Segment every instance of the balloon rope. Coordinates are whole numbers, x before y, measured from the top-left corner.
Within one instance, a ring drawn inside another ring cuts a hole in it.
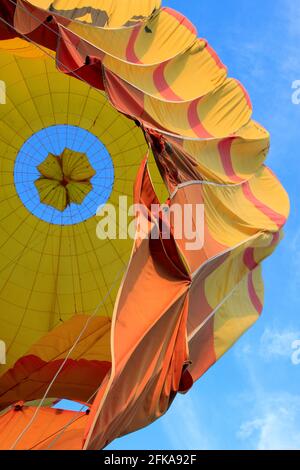
[[[110,288],[102,299],[97,306],[93,314],[89,317],[75,341],[70,349],[67,354],[63,362],[57,371],[47,388],[42,398],[31,419],[17,438],[13,444],[10,449],[14,450],[20,441],[28,431],[32,425],[36,418],[40,410],[52,387],[68,360],[70,356],[82,338],[92,320],[94,319],[99,310],[103,305],[120,278],[125,271],[125,267],[121,267],[123,268],[119,271]]]
[[[215,137],[204,138],[184,136],[170,132],[142,123],[143,127],[151,129],[156,131],[166,136],[167,136],[183,140],[196,141],[213,141],[218,139]],[[7,22],[2,18],[0,18],[6,25],[10,27],[29,42],[31,43],[55,60],[51,54],[44,50],[44,48],[38,45],[27,36],[24,34],[19,32],[14,26]],[[84,82],[91,87],[89,83],[60,61],[56,57],[56,61],[65,68],[69,72],[70,72],[77,78]],[[18,5],[19,9],[23,11],[27,14],[33,19],[39,22],[41,21],[40,19],[20,5]],[[48,24],[43,23],[45,28],[56,35],[58,38],[62,37],[56,31],[47,25]],[[65,42],[73,47],[73,43],[68,39],[64,38]],[[16,2],[12,0],[8,0],[12,5],[17,6]],[[70,31],[68,28],[63,25],[61,25],[65,30]],[[134,116],[135,119],[139,120],[137,116]],[[76,36],[79,37],[76,33],[72,33]],[[100,93],[101,93],[99,89],[95,89]]]
[[[34,422],[48,394],[67,361],[70,356],[78,344],[93,318],[95,317],[101,307],[105,302],[121,276],[125,272],[126,266],[121,269],[116,278],[104,297],[95,309],[94,313],[90,316],[82,330],[70,349],[65,359],[51,381],[44,394],[34,414],[29,422],[17,438],[10,449],[14,449],[30,428]],[[23,37],[27,41],[39,49],[45,54],[55,61],[55,58],[47,51],[24,34],[17,31],[17,29],[3,18],[1,16],[0,21]],[[57,63],[64,66],[68,72],[72,73],[77,78],[88,85],[91,89],[91,85],[74,71],[66,66],[56,58]],[[44,26],[59,37],[59,34],[46,25]],[[34,15],[26,11],[23,7],[19,7],[28,13],[34,19],[39,20]],[[8,1],[16,6],[16,3],[11,0]],[[102,95],[101,91],[96,89],[97,92]],[[70,425],[68,423],[63,431]],[[73,44],[69,41],[70,44]]]
[[[44,48],[38,44],[36,43],[24,33],[20,33],[14,26],[4,19],[5,18],[0,17],[0,21],[1,21],[16,32],[18,35],[22,36],[25,40],[33,45],[43,52],[44,54],[48,56],[54,61],[65,68],[67,72],[72,74],[73,76],[77,78],[82,82],[86,83],[89,87],[90,88],[92,88],[97,92],[103,96],[103,92],[96,88],[92,87],[90,83],[86,80],[81,77],[77,73],[67,66],[56,57],[55,57]],[[48,29],[53,33],[54,33],[60,38],[59,34],[57,33],[46,25],[43,25]],[[34,19],[38,20],[38,18],[33,15],[29,13],[28,14]],[[17,5],[12,0],[8,0],[15,5]],[[67,42],[71,45],[73,44],[69,41],[65,41]]]
[[[16,2],[12,0],[8,0],[11,4],[18,8],[25,13],[34,20],[35,20],[39,23],[44,25],[44,27],[52,33],[54,33],[58,38],[59,39],[61,38],[60,34],[53,29],[45,23],[43,22],[36,16],[31,12],[30,13],[27,9],[20,5]],[[64,38],[65,43],[69,44],[70,46],[74,46],[74,45],[71,40]],[[21,36],[25,36],[24,34],[19,32],[14,26],[9,23],[7,24],[12,27],[17,33],[23,35]],[[56,23],[62,26],[68,31],[70,30],[59,23]],[[75,32],[73,34],[77,36]],[[43,47],[41,49],[44,51]],[[29,37],[28,40],[30,41]]]

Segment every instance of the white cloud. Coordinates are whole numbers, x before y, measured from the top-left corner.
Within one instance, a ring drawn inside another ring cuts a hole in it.
[[[258,450],[300,450],[300,430],[299,426],[300,416],[300,396],[292,395],[288,393],[274,396],[264,396],[261,401],[256,403],[256,416],[252,419],[243,423],[240,428],[238,436],[242,441],[250,440],[252,447]]]
[[[273,329],[266,328],[260,340],[260,345],[259,354],[264,360],[269,361],[280,358],[291,358],[293,351],[293,344],[296,340],[300,339],[300,332],[287,329],[281,331]]]
[[[238,402],[241,409],[241,416],[244,416],[237,433],[238,438],[246,448],[261,450],[300,450],[300,395],[289,392],[289,381],[285,382],[284,390],[274,391],[276,381],[271,384],[272,392],[268,391],[270,385],[264,373],[266,366],[259,365],[262,361],[254,360],[254,347],[248,353],[237,355],[248,381],[247,390],[240,396]],[[281,331],[266,329],[261,338],[261,346],[258,352],[257,360],[263,351],[264,357],[273,358],[291,356],[292,340],[297,333],[292,330]],[[298,369],[294,368],[296,374]]]
[[[178,396],[176,400],[167,414],[162,420],[162,425],[170,443],[173,449],[188,450],[208,450],[213,448],[212,443],[210,440],[208,431],[201,428],[201,420],[199,417],[200,412],[199,407],[199,402],[191,395]]]
[[[254,357],[262,359],[266,362],[269,362],[280,359],[286,359],[292,361],[292,356],[296,349],[297,349],[296,342],[300,340],[300,330],[291,328],[279,329],[267,327],[262,334],[259,341],[257,343],[245,341],[235,347],[235,355],[237,360],[242,360],[245,362],[253,361]]]
[[[298,1],[292,0],[285,0],[284,3],[284,10],[286,13],[289,28],[289,32],[291,36],[298,37],[300,36],[300,5]]]
[[[299,49],[300,27],[300,3],[295,0],[282,0],[280,12],[281,16],[280,20],[284,27],[285,31],[284,35],[285,39],[284,43],[284,47],[286,51],[286,59],[282,61],[282,69],[283,73],[294,74],[294,80],[298,79],[300,75],[300,60]]]

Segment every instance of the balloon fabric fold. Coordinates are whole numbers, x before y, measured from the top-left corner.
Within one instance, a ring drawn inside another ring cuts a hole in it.
[[[193,385],[259,318],[263,309],[264,293],[261,262],[272,254],[281,240],[289,211],[288,196],[274,174],[265,164],[270,144],[270,134],[252,118],[252,103],[242,84],[227,75],[227,69],[205,39],[200,39],[193,24],[178,12],[162,6],[160,0],[2,0],[0,18],[0,78],[5,85],[5,95],[0,106],[0,260],[0,339],[7,347],[6,362],[0,369],[0,449],[102,449],[115,439],[146,426],[166,413],[178,393],[187,393]],[[103,239],[97,236],[100,209],[108,201],[120,218],[124,211],[122,197],[142,208],[140,224],[146,228],[142,236],[129,239],[118,225],[119,236]],[[170,213],[189,204],[203,207],[203,242],[191,249],[188,235],[177,238],[172,218],[166,223],[151,207],[163,203]],[[79,402],[80,411],[64,411],[52,407],[60,398]],[[163,237],[167,228],[171,236]]]

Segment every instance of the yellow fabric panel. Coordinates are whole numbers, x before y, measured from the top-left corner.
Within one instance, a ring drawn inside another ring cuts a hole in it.
[[[146,18],[151,15],[154,10],[159,8],[161,4],[161,0],[127,0],[126,1],[115,0],[30,0],[30,4],[77,21],[87,22],[99,27],[104,27],[113,28],[133,24]]]
[[[198,164],[197,169],[204,180],[223,183],[227,183],[231,182],[230,178],[226,174],[223,167],[218,147],[219,143],[219,139],[215,139],[211,140],[205,140],[201,141],[191,140],[184,140],[184,148],[189,155],[193,156]]]
[[[78,344],[68,358],[78,360],[80,359],[111,362],[110,343],[110,336],[111,322],[109,318],[105,317],[96,317],[89,321],[89,317],[85,315],[77,315],[68,321],[58,326],[48,334],[44,336],[35,344],[30,348],[27,354],[36,356],[46,362],[65,358],[68,352],[78,337],[83,328],[88,325]]]
[[[48,398],[44,400],[42,404],[42,408],[50,408],[54,406],[57,401],[57,399],[55,398]],[[34,400],[32,401],[26,402],[26,406],[31,406],[35,407],[40,405],[41,400]]]
[[[41,202],[45,204],[53,207],[61,211],[65,209],[67,205],[67,193],[65,188],[57,181],[44,178],[41,178],[35,181],[35,185],[38,190]]]
[[[280,236],[275,240],[273,234],[269,233],[261,232],[251,239],[238,246],[233,246],[225,259],[219,258],[220,262],[206,276],[202,281],[201,269],[195,276],[192,291],[192,296],[196,294],[195,285],[198,290],[199,305],[201,305],[201,309],[195,308],[194,300],[191,303],[191,308],[188,320],[188,337],[196,337],[197,331],[200,332],[203,319],[215,314],[224,304],[229,297],[233,294],[245,277],[253,270],[265,259],[272,254],[280,240]],[[199,313],[203,315],[204,310],[205,316],[199,317]]]
[[[214,239],[218,242],[227,246],[234,246],[242,242],[249,237],[256,234],[258,228],[255,223],[255,219],[257,215],[257,211],[250,202],[246,201],[243,197],[241,187],[231,187],[203,186],[205,210],[205,219],[209,230]]]
[[[197,102],[177,103],[165,103],[149,96],[144,96],[144,107],[146,112],[160,124],[163,128],[168,129],[169,132],[192,138],[207,137],[206,132],[213,137],[223,137],[235,132],[241,127],[248,123],[251,116],[251,112],[245,95],[239,84],[234,79],[227,79],[223,85]],[[190,118],[191,109],[194,113]],[[201,128],[204,128],[204,135]]]
[[[178,55],[192,46],[196,39],[196,34],[184,25],[179,22],[173,15],[164,10],[159,10],[147,23],[145,28],[144,24],[141,28],[133,28],[110,30],[97,29],[91,26],[73,22],[67,28],[83,39],[107,54],[126,62],[133,63],[141,63],[147,65],[151,65],[158,64]]]
[[[65,149],[61,157],[62,163],[63,176],[74,181],[81,181],[86,180],[91,178],[95,175],[95,171],[92,167],[87,157],[84,153],[76,152],[69,149]]]
[[[177,145],[182,146],[187,153],[196,160],[198,166],[198,170],[204,180],[215,182],[230,184],[231,183],[236,184],[238,180],[247,180],[257,172],[266,158],[269,147],[270,137],[267,131],[254,121],[250,121],[246,126],[242,127],[235,135],[230,146],[229,155],[223,158],[230,158],[230,163],[232,166],[233,173],[226,171],[226,161],[222,160],[221,147],[222,143],[219,139],[205,140],[196,140],[180,139],[174,140]]]
[[[46,178],[50,178],[58,181],[62,181],[63,177],[62,167],[61,166],[58,157],[50,153],[44,161],[37,167],[40,173]]]
[[[92,189],[92,184],[88,182],[70,182],[66,187],[66,188],[70,201],[77,204],[81,204],[87,195]]]
[[[24,40],[20,38],[13,38],[15,39],[3,40],[0,41],[0,51],[4,50],[13,54],[21,57],[32,58],[39,58],[44,57],[45,53],[49,54],[54,55],[54,52],[42,47],[41,48],[36,46],[31,43]]]
[[[105,55],[103,59],[103,64],[111,71],[140,90],[149,95],[164,101],[189,101],[205,95],[213,90],[222,84],[226,77],[226,68],[218,64],[215,58],[211,53],[205,41],[199,40],[189,48],[186,52],[175,57],[165,64],[148,66],[143,66],[132,64],[122,62],[109,55]],[[162,81],[161,88],[158,87],[160,79]]]
[[[0,255],[2,268],[0,275],[0,323],[1,339],[6,342],[8,349],[8,365],[13,363],[28,350],[30,346],[63,320],[66,321],[75,314],[92,314],[99,303],[127,263],[131,253],[132,240],[99,240],[96,236],[98,217],[94,217],[74,226],[63,226],[51,225],[37,218],[26,209],[18,196],[14,183],[14,163],[19,150],[25,141],[33,134],[44,127],[57,124],[70,124],[87,129],[101,140],[108,150],[113,160],[115,177],[114,186],[109,202],[115,204],[118,215],[119,195],[127,195],[130,204],[134,179],[138,168],[147,151],[147,146],[141,130],[131,121],[121,115],[109,105],[104,95],[81,82],[57,72],[54,60],[47,57],[40,60],[32,60],[1,51],[0,58],[1,79],[7,83],[7,103],[0,106],[0,155],[1,163],[0,184],[2,189],[0,195]],[[119,284],[116,283],[100,308],[98,314],[111,317]],[[153,177],[159,191],[166,193],[157,169]]]
[[[227,79],[225,83],[218,89],[210,95],[203,99],[203,101],[199,103],[198,108],[199,117],[204,126],[209,133],[216,137],[228,135],[235,132],[247,123],[250,119],[252,113],[252,109],[248,101],[249,97],[245,95],[245,91],[240,85],[240,83],[233,79]]]
[[[247,331],[259,318],[259,314],[250,299],[248,289],[248,277],[245,277],[240,283],[230,297],[220,308],[216,313],[214,319],[214,347],[217,360],[239,339],[241,335]],[[261,302],[263,301],[264,290],[260,266],[253,273],[253,281],[255,292]]]
[[[287,218],[289,211],[289,203],[288,196],[286,192],[277,178],[271,170],[267,167],[263,167],[260,172],[259,178],[252,178],[249,182],[250,187],[251,191],[256,198],[261,201],[267,206],[280,214],[282,214]]]
[[[274,198],[277,203],[277,210],[280,209],[280,214],[282,225],[289,214],[289,201],[288,196],[275,177],[270,174],[269,170],[263,168],[251,179],[251,186],[254,186],[256,192],[262,198],[256,202],[246,196],[244,190],[244,185],[231,186],[211,185],[203,185],[203,189],[205,209],[205,214],[207,225],[211,234],[215,240],[227,246],[231,246],[240,243],[248,236],[253,235],[259,231],[266,231],[277,232],[279,227],[276,222],[268,215],[265,206]],[[256,203],[263,204],[260,209]]]
[[[245,264],[243,259],[246,250],[250,248],[254,250],[254,257],[257,264],[261,262],[271,254],[275,250],[276,246],[272,246],[272,236],[265,233],[262,233],[250,241],[247,241],[242,245],[238,247],[233,247],[233,250],[225,261],[206,278],[205,283],[205,296],[210,306],[214,309],[229,295],[249,272],[249,267]]]
[[[62,211],[71,203],[81,204],[94,186],[88,180],[97,174],[91,165],[87,156],[81,152],[76,152],[69,149],[65,148],[61,155],[55,156],[50,153],[42,163],[37,168],[44,177],[36,180],[35,185],[39,192],[41,202]]]
[[[226,78],[227,70],[225,66],[216,60],[216,57],[206,42],[202,40],[198,40],[188,51],[167,64],[165,71],[165,77],[166,81],[174,90],[175,94],[183,97],[183,100],[190,101],[196,98],[204,96],[222,84]]]
[[[247,179],[253,175],[262,165],[266,158],[270,145],[270,133],[255,121],[251,121],[248,125],[242,128],[237,134],[238,139],[235,139],[232,145],[232,163],[234,171],[240,178]]]

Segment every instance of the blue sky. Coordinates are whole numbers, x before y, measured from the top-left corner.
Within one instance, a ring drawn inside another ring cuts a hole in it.
[[[209,0],[164,0],[164,5],[177,9],[193,20],[198,29],[198,35],[207,39],[229,69],[230,75],[241,80],[249,92],[254,106],[254,118],[268,128],[272,136],[272,144],[268,165],[275,171],[289,193],[291,199],[292,209],[284,241],[273,257],[264,264],[264,273],[266,293],[265,307],[262,318],[250,332],[196,384],[187,396],[178,396],[167,415],[146,429],[120,439],[110,445],[109,449],[255,449],[300,448],[300,366],[292,365],[292,342],[300,337],[300,221],[299,217],[300,159],[299,147],[300,131],[300,107],[292,104],[292,83],[300,78],[300,2],[296,0]]]
[[[47,127],[32,135],[23,145],[16,160],[14,171],[14,179],[18,195],[27,209],[39,218],[53,224],[75,224],[87,219],[95,214],[99,206],[108,200],[112,190],[114,179],[114,170],[111,158],[105,146],[99,139],[88,131],[79,127],[64,124]],[[46,160],[50,150],[54,155],[60,155],[66,147],[75,151],[84,153],[96,173],[91,180],[93,187],[81,205],[71,204],[62,212],[50,206],[40,203],[39,193],[34,183],[41,175],[37,167]]]
[[[264,312],[261,319],[249,333],[196,384],[187,396],[178,396],[167,415],[146,429],[120,439],[111,444],[108,449],[293,449],[300,448],[300,366],[292,363],[292,343],[300,337],[300,271],[299,170],[300,106],[292,104],[292,83],[300,78],[300,2],[296,0],[225,0],[212,0],[205,2],[201,0],[164,0],[164,5],[177,9],[193,20],[198,29],[199,36],[207,39],[229,69],[229,74],[242,81],[249,92],[254,106],[254,118],[263,124],[271,132],[272,144],[268,165],[275,171],[290,195],[292,208],[285,239],[273,257],[264,264],[264,272],[266,295]]]

